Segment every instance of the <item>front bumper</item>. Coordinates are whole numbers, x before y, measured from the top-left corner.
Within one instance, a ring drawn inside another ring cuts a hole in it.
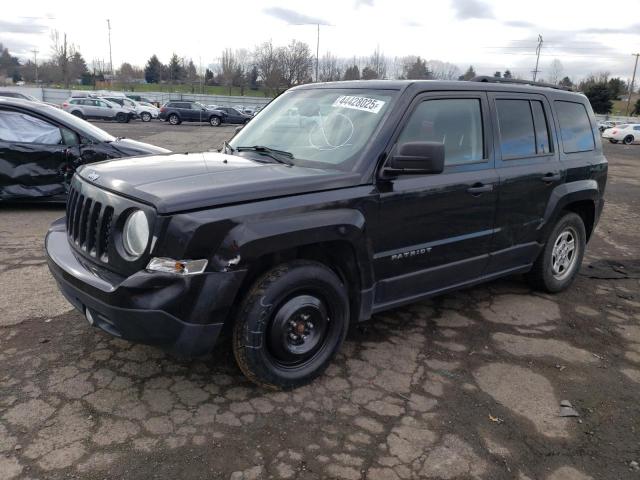
[[[49,267],[61,291],[68,301],[84,315],[89,311],[93,324],[110,334],[133,342],[157,345],[183,355],[196,356],[210,352],[214,346],[244,277],[245,271],[223,272],[208,272],[190,277],[154,272],[140,271],[128,277],[122,277],[105,269],[86,262],[75,253],[69,244],[63,218],[52,224],[45,240],[46,253]]]

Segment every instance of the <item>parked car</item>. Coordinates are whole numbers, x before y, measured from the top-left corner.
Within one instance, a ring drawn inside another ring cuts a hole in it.
[[[198,102],[190,101],[170,101],[160,109],[159,118],[173,125],[178,125],[184,121],[189,122],[208,122],[212,126],[218,126],[226,121],[226,114],[220,109],[210,109]]]
[[[243,113],[235,108],[231,107],[218,107],[217,111],[218,110],[224,112],[226,115],[224,122],[232,124],[244,124],[251,120],[252,116],[247,114]]]
[[[148,122],[152,119],[157,119],[159,116],[160,109],[150,103],[141,101],[136,103],[135,101],[138,115],[143,122]]]
[[[130,119],[138,118],[138,114],[137,107],[135,101],[134,101],[123,96],[102,96],[98,98],[100,98],[121,106],[123,108],[129,112]]]
[[[608,139],[612,143],[616,143],[621,142],[627,145],[637,142],[640,142],[640,124],[621,124],[612,128],[608,128],[602,133],[602,137]]]
[[[598,123],[598,127],[601,132],[602,132],[607,129],[615,126],[620,122],[608,121],[603,121]]]
[[[218,152],[150,157],[138,163],[120,159],[80,168],[73,180],[67,217],[52,224],[45,241],[50,269],[64,295],[93,325],[123,339],[160,345],[189,355],[210,352],[221,330],[230,328],[232,348],[240,369],[252,381],[270,388],[293,388],[304,384],[321,374],[341,347],[349,326],[368,319],[375,313],[507,275],[526,273],[533,287],[552,293],[567,289],[574,280],[603,207],[607,168],[593,112],[586,96],[561,89],[479,78],[475,81],[361,81],[303,85],[284,92]],[[292,110],[321,120],[285,130],[271,127]],[[96,226],[82,215],[95,202],[110,213],[109,222]],[[113,240],[107,243],[91,243],[103,235]]]
[[[61,108],[66,111],[82,119],[90,119],[113,120],[120,122],[129,122],[133,117],[132,111],[117,104],[104,99],[89,97],[71,97],[61,104]]]
[[[93,125],[61,110],[39,102],[32,102],[19,99],[0,98],[0,201],[15,200],[64,201],[66,197],[66,187],[77,166],[109,159],[141,155],[169,153],[169,150],[133,140],[114,137]]]
[[[0,90],[0,97],[11,98],[17,98],[34,102],[43,103],[52,106],[56,108],[60,108],[60,106],[56,104],[50,102],[46,102],[42,101],[31,95],[18,92],[6,91]]]
[[[146,97],[141,96],[136,94],[125,94],[126,97],[137,102],[145,102],[153,105],[155,103],[154,102]]]

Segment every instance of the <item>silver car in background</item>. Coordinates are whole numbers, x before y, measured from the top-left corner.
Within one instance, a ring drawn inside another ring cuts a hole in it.
[[[135,115],[128,109],[126,109],[116,103],[111,102],[103,98],[85,97],[71,97],[62,103],[61,108],[66,111],[82,119],[93,119],[110,120],[125,123],[130,121]]]

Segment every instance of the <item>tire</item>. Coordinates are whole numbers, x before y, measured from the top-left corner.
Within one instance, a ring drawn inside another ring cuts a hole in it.
[[[628,145],[632,144],[634,140],[634,136],[632,135],[628,135],[623,139],[623,143],[626,145]]]
[[[211,116],[209,119],[209,121],[210,125],[215,127],[220,126],[222,122],[221,121],[220,117],[216,116]]]
[[[121,123],[125,123],[127,120],[128,116],[121,112],[119,113],[117,113],[115,118],[117,122]]]
[[[528,281],[534,288],[551,293],[556,293],[564,290],[569,287],[574,280],[580,268],[585,251],[586,241],[586,233],[584,223],[580,216],[572,212],[566,212],[557,222],[550,234],[543,250],[534,264],[533,268],[527,275]]]
[[[348,330],[349,302],[345,287],[335,273],[325,266],[316,262],[298,260],[275,267],[255,282],[242,303],[233,327],[232,345],[235,358],[240,369],[249,380],[263,387],[271,389],[291,389],[307,384],[323,373],[341,346]]]
[[[75,110],[70,113],[78,118],[85,119],[85,117],[82,112],[78,110]]]
[[[618,140],[610,138],[609,140],[611,142],[609,143],[616,144],[618,143]]]
[[[150,122],[152,118],[152,115],[148,112],[143,112],[140,116],[142,122]]]
[[[168,120],[171,125],[177,125],[181,123],[181,121],[177,114],[174,113],[174,114],[169,115]]]

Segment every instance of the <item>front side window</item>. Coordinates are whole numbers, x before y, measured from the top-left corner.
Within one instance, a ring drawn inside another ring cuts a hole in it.
[[[45,121],[24,113],[11,111],[0,111],[0,140],[11,142],[30,143],[48,145],[57,145],[63,143],[60,128]]]
[[[593,135],[587,111],[583,104],[574,102],[562,101],[556,101],[555,105],[560,126],[560,130],[564,153],[574,153],[594,150],[595,144]]]
[[[372,140],[372,136],[385,114],[390,108],[397,91],[391,90],[328,88],[294,90],[284,93],[266,107],[261,114],[246,125],[230,142],[231,147],[267,147],[291,153],[291,163],[303,166],[352,170],[357,163],[363,151]],[[242,155],[250,155],[254,158],[268,160],[265,156],[245,151]]]
[[[478,162],[483,160],[484,152],[481,104],[479,99],[472,98],[464,99],[435,99],[425,101],[418,105],[403,130],[398,140],[398,145],[408,142],[426,141],[443,143],[445,148],[445,165],[452,165]]]

